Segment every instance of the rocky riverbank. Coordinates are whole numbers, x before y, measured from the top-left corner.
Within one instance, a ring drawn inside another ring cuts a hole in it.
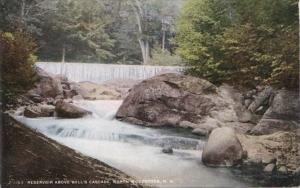
[[[141,187],[136,184],[129,182],[133,179],[120,171],[97,160],[87,157],[52,140],[37,132],[36,132],[17,122],[11,117],[8,115],[4,115],[2,133],[3,131],[3,147],[2,170],[3,174],[2,185],[5,187],[31,187],[35,185],[30,184],[39,181],[48,182],[52,181],[54,183],[42,186],[45,187],[63,187],[59,183],[55,183],[55,181],[63,181],[69,185],[74,184],[72,187],[99,187]],[[72,183],[71,181],[77,181]]]
[[[300,145],[299,138],[293,132],[284,132],[280,131],[269,135],[254,136],[237,133],[233,128],[224,127],[213,130],[204,149],[202,156],[202,160],[205,165],[215,167],[232,167],[240,169],[243,173],[248,174],[251,172],[250,176],[253,176],[262,179],[264,178],[267,186],[298,186],[300,183]],[[275,182],[270,181],[272,178]]]
[[[62,187],[72,185],[72,187],[112,187],[142,187],[137,184],[129,182],[133,179],[122,172],[99,161],[83,155],[56,142],[35,131],[28,128],[15,120],[8,114],[23,115],[29,118],[51,117],[68,118],[81,118],[85,116],[91,115],[91,112],[74,105],[72,100],[78,100],[121,99],[121,92],[114,89],[108,86],[95,84],[89,82],[77,83],[70,81],[66,78],[49,74],[37,67],[37,72],[39,79],[34,88],[18,98],[17,103],[9,108],[3,116],[3,124],[2,128],[3,136],[2,144],[3,156],[2,165],[3,179],[3,187],[32,187],[38,181],[42,181],[34,186],[52,187]],[[123,95],[128,91],[123,90]]]
[[[15,113],[18,115],[23,115],[30,118],[47,117],[74,118],[80,118],[91,114],[91,113],[72,104],[74,100],[120,100],[125,97],[128,93],[132,85],[136,84],[136,82],[132,82],[128,83],[126,82],[122,85],[114,83],[109,82],[101,85],[90,82],[84,82],[76,83],[69,80],[65,77],[50,74],[39,68],[37,68],[37,74],[40,80],[35,84],[34,88],[18,98],[15,106],[10,106],[11,113]],[[120,86],[118,89],[116,85]]]
[[[254,166],[259,172],[275,177],[281,175],[293,178],[293,185],[300,185],[299,181],[294,181],[298,179],[300,168],[300,150],[299,146],[300,130],[300,108],[299,97],[297,91],[280,90],[276,90],[271,87],[258,87],[257,89],[242,92],[229,86],[225,85],[218,87],[204,80],[197,78],[188,76],[173,74],[164,74],[144,81],[134,87],[124,101],[117,114],[119,120],[145,126],[149,126],[160,127],[165,126],[189,128],[193,133],[204,136],[209,136],[208,142],[204,149],[202,159],[203,163],[209,166],[244,166],[244,170]]]

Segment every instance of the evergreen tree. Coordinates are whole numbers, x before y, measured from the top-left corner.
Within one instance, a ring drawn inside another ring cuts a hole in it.
[[[294,0],[254,0],[250,1],[246,0],[189,0],[185,6],[179,22],[177,40],[179,47],[178,52],[189,65],[188,73],[208,79],[213,82],[220,83],[225,81],[237,83],[248,86],[255,86],[258,84],[271,84],[293,88],[298,87],[299,78],[298,49],[298,17],[297,2]]]

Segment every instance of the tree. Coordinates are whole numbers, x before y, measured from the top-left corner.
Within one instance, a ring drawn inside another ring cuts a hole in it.
[[[188,73],[208,79],[214,83],[231,82],[253,87],[259,84],[271,84],[293,88],[298,87],[299,78],[297,52],[299,48],[296,42],[298,30],[298,15],[297,4],[295,0],[267,0],[263,1],[257,0],[189,0],[185,6],[179,24],[177,39],[179,47],[178,51],[183,58],[189,65]]]
[[[147,35],[147,29],[151,29],[148,26],[151,21],[152,17],[151,14],[153,14],[151,5],[149,1],[135,0],[130,0],[129,2],[133,10],[137,25],[138,30],[138,34],[137,34],[143,60],[143,64],[147,64],[149,62],[150,58],[150,46],[149,41],[151,36]]]
[[[157,43],[161,43],[162,48],[165,49],[166,38],[166,34],[168,31],[171,32],[172,27],[175,22],[176,17],[178,13],[177,9],[178,10],[180,6],[180,0],[173,1],[167,0],[163,1],[155,0],[128,0],[129,4],[131,7],[136,21],[137,29],[137,39],[139,43],[143,59],[143,64],[148,64],[150,60],[151,56],[151,50]]]
[[[32,87],[36,79],[36,75],[34,65],[36,59],[34,55],[36,49],[36,45],[30,37],[26,34],[18,32],[14,33],[0,32],[0,41],[1,45],[0,50],[1,75],[2,73],[1,80],[2,91],[1,95],[3,100],[4,105],[5,105],[13,101],[19,95],[25,92]]]
[[[222,32],[230,23],[232,14],[227,1],[213,0],[189,0],[183,8],[183,12],[178,23],[178,32],[176,38],[177,43],[179,47],[177,51],[180,55],[191,67],[187,70],[191,75],[203,77],[216,83],[222,82],[224,71],[219,68],[221,58],[220,49],[216,46],[217,40],[216,36],[222,33]]]
[[[15,29],[30,33],[34,35],[42,35],[40,26],[48,15],[52,13],[56,10],[57,0],[50,0],[52,1],[46,0],[0,0],[1,10],[0,14],[2,18],[1,29],[3,31],[10,31]]]
[[[58,40],[52,41],[47,41],[54,46],[59,46],[62,59],[67,51],[66,58],[69,60],[74,60],[92,62],[107,62],[115,56],[112,52],[115,41],[111,37],[108,31],[109,27],[112,23],[111,15],[107,12],[107,8],[104,1],[94,0],[77,0],[73,1],[65,0],[60,0],[57,5],[57,11],[53,17],[48,23],[51,27],[50,32],[46,33],[50,35],[55,32]],[[44,51],[47,53],[47,47]],[[51,36],[50,40],[52,40]]]

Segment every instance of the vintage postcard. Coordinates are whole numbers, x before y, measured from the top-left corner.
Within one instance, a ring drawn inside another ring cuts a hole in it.
[[[92,188],[113,187],[124,188],[160,187],[164,188],[233,187],[300,187],[300,110],[299,87],[299,8],[297,0],[0,0],[0,45],[1,143],[1,188]]]

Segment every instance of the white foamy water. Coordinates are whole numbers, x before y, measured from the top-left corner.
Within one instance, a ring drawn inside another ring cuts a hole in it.
[[[76,104],[93,112],[92,116],[80,119],[62,119],[48,118],[32,119],[21,117],[17,117],[17,119],[32,128],[59,142],[84,154],[104,162],[140,180],[149,181],[160,180],[160,184],[153,184],[159,187],[169,186],[174,187],[242,187],[247,186],[237,178],[227,169],[205,167],[201,162],[201,154],[204,142],[198,138],[192,136],[185,132],[171,129],[155,129],[132,125],[117,121],[113,117],[122,101],[77,101]],[[169,146],[174,147],[174,153],[171,155],[162,153],[162,147]]]
[[[154,66],[132,65],[127,65],[107,64],[85,63],[65,63],[43,62],[38,62],[37,66],[52,74],[60,74],[64,75],[71,80],[76,82],[85,81],[91,81],[97,83],[102,83],[106,81],[122,79],[120,80],[142,80],[164,73],[180,73],[183,69],[182,67],[174,66]]]

